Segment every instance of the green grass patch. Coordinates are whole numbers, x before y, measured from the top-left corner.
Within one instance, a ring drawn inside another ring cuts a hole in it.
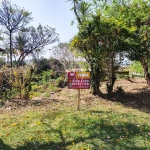
[[[114,103],[98,99],[91,100],[91,106],[86,107],[82,106],[81,112],[76,110],[75,100],[73,106],[70,108],[68,102],[59,103],[55,104],[51,104],[52,107],[35,107],[28,109],[24,111],[1,114],[0,119],[0,150],[10,150],[14,149],[19,150],[30,150],[28,149],[37,150],[100,150],[146,150],[150,149],[150,119],[149,114],[129,107],[124,107],[118,103]]]

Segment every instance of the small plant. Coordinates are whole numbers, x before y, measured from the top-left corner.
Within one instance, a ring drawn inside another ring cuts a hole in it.
[[[52,76],[53,72],[52,70],[48,71],[43,71],[41,74],[43,83],[44,82],[48,82],[51,78],[51,74]]]
[[[48,88],[49,88],[51,92],[54,92],[58,90],[59,89],[52,84],[50,84]]]
[[[31,99],[35,97],[37,97],[41,94],[38,92],[31,91],[30,93],[29,91],[29,99]]]
[[[64,78],[60,77],[56,79],[56,87],[64,87],[65,83]]]
[[[47,90],[44,94],[45,97],[50,97],[50,92],[48,91]]]

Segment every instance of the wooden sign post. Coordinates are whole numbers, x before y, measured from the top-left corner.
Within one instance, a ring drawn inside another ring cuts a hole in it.
[[[80,110],[80,89],[78,89],[78,106],[77,110]]]
[[[77,109],[80,110],[80,89],[89,89],[90,87],[90,72],[68,72],[68,89],[78,89],[78,105]]]

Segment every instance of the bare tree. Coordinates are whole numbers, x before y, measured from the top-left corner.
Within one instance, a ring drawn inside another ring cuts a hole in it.
[[[75,65],[75,57],[73,53],[69,50],[69,46],[68,43],[59,43],[58,45],[53,47],[52,50],[55,57],[61,61],[61,64],[62,62],[66,70],[67,69],[70,67],[72,66],[70,65]]]
[[[44,28],[40,23],[39,26],[35,29],[34,27],[30,27],[24,32],[20,32],[16,37],[14,43],[15,50],[16,54],[18,54],[19,57],[17,61],[17,65],[20,65],[22,63],[26,56],[31,55],[33,55],[35,53],[39,53],[40,50],[41,52],[44,47],[45,46],[55,42],[59,40],[58,35],[55,31],[55,29],[48,26],[44,26]]]
[[[31,13],[28,13],[30,12],[23,10],[25,9],[20,9],[17,5],[13,4],[10,4],[12,3],[6,0],[2,0],[2,5],[0,9],[0,25],[2,25],[4,29],[3,33],[5,33],[9,38],[9,50],[10,64],[12,68],[12,59],[13,49],[12,40],[13,36],[12,38],[13,33],[17,32],[19,30],[23,30],[23,29],[31,20]]]

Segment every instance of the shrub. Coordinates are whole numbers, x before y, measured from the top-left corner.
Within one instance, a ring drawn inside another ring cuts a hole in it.
[[[44,70],[44,72],[52,70],[50,71],[52,71],[51,76],[51,78],[55,78],[55,79],[61,76],[65,76],[65,70],[63,64],[58,60],[54,58],[46,59],[47,58],[42,58],[38,60],[34,60],[33,62],[36,69],[36,73],[39,74],[43,72]]]
[[[43,71],[47,71],[51,69],[49,62],[49,60],[45,58],[42,57],[41,59],[35,59],[34,58],[33,63],[35,67],[37,75],[38,74],[42,73]]]
[[[49,61],[51,69],[52,69],[55,77],[56,78],[60,77],[64,77],[65,75],[65,69],[62,63],[60,63],[60,61],[56,59],[52,58],[49,60]]]
[[[56,85],[57,87],[61,87],[61,88],[65,86],[65,83],[64,78],[60,77],[56,79]]]
[[[9,99],[15,97],[13,96],[19,95],[21,99],[28,99],[29,95],[28,95],[31,90],[31,81],[34,70],[30,67],[26,67],[11,68],[3,67],[3,71],[1,87],[1,95],[4,96],[5,99]]]

